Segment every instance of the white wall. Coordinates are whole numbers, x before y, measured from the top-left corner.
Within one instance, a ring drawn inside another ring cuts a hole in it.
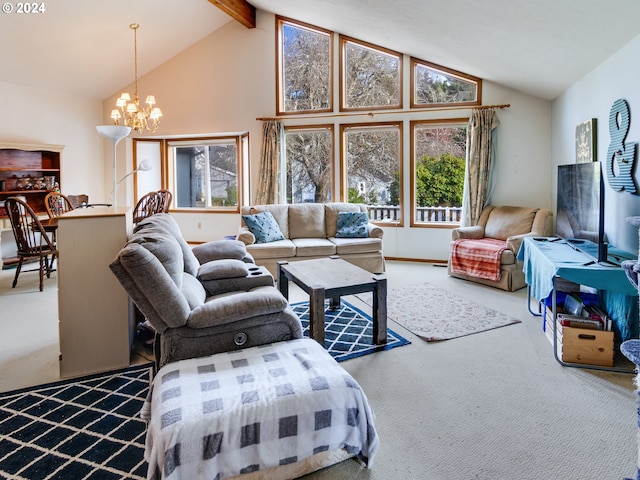
[[[255,195],[259,169],[261,123],[255,118],[275,115],[275,20],[273,15],[257,11],[258,29],[247,29],[233,21],[140,79],[140,94],[154,93],[165,115],[155,136],[183,135],[248,131],[250,136],[252,199]],[[93,202],[111,201],[113,155],[111,145],[96,134],[95,125],[109,123],[109,114],[120,91],[102,102],[0,82],[0,103],[3,107],[0,117],[0,140],[11,142],[60,144],[65,146],[62,156],[62,190],[70,194],[87,193]],[[511,108],[498,111],[501,122],[498,134],[498,183],[493,195],[494,203],[551,207],[552,196],[550,188],[550,134],[549,103],[485,81],[483,95],[483,104],[511,103]],[[406,226],[401,228],[386,227],[385,254],[392,257],[443,260],[447,258],[450,228],[408,228],[408,211]],[[187,238],[192,241],[204,241],[234,234],[240,224],[239,216],[227,214],[185,214],[175,214]],[[409,157],[409,119],[469,116],[468,110],[428,115],[398,114],[394,119],[405,120],[404,157],[407,165]],[[127,139],[118,146],[118,179],[133,169],[131,139]],[[127,188],[120,186],[118,203],[132,206],[135,202],[130,181]],[[338,117],[334,122],[361,120]],[[404,192],[406,205],[410,199],[407,186]],[[409,185],[408,168],[405,168],[405,185]],[[131,84],[121,90],[132,91]]]
[[[104,157],[101,139],[94,128],[101,121],[102,111],[102,102],[94,99],[85,99],[8,83],[0,82],[0,140],[13,143],[65,145],[61,157],[61,185],[63,193],[72,194],[86,193],[95,202],[102,201],[104,194],[103,181],[103,165]]]
[[[231,22],[140,79],[139,86],[141,97],[153,92],[164,114],[160,128],[153,136],[182,135],[248,131],[250,135],[252,198],[254,198],[259,170],[261,123],[255,118],[275,115],[275,19],[272,14],[257,11],[257,29],[247,29],[235,22]],[[486,81],[483,90],[483,104],[511,103],[511,108],[498,111],[501,122],[498,135],[498,181],[493,197],[495,203],[551,208],[550,173],[550,102],[531,97]],[[385,227],[385,255],[393,257],[439,260],[447,259],[451,235],[449,228],[409,228],[408,212],[405,212],[406,226],[401,228]],[[240,224],[239,215],[178,213],[176,217],[189,241],[205,241],[235,234]],[[409,161],[409,120],[423,118],[468,117],[470,110],[459,110],[444,113],[384,115],[385,120],[405,120],[404,156],[406,166]],[[104,101],[105,123],[120,91]],[[337,117],[321,122],[356,122],[366,117]],[[405,204],[409,203],[409,168],[405,167]],[[301,120],[287,120],[292,125]],[[127,171],[132,167],[129,157]],[[131,86],[122,89],[133,90]]]
[[[597,160],[606,162],[606,156],[610,141],[609,128],[609,116],[612,104],[618,99],[625,99],[629,104],[631,115],[631,123],[626,142],[636,143],[640,142],[640,112],[640,36],[627,45],[569,88],[560,96],[552,102],[551,126],[552,130],[552,180],[553,188],[552,199],[555,205],[557,165],[575,162],[575,129],[578,124],[592,118],[597,118]],[[632,253],[638,252],[638,230],[626,222],[627,217],[640,215],[640,195],[614,191],[610,187],[605,179],[605,230],[610,244]],[[636,165],[634,178],[637,189],[640,185],[640,170]]]

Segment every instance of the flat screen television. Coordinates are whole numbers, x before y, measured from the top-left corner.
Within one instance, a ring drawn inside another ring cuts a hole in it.
[[[574,248],[581,251],[589,256],[595,261],[604,262],[608,261],[607,246],[604,230],[604,182],[600,162],[590,162],[562,165],[558,166],[557,204],[556,233]]]

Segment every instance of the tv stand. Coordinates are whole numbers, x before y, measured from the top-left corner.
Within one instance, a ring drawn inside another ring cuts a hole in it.
[[[614,331],[618,342],[638,337],[638,292],[627,278],[625,271],[617,265],[607,262],[589,262],[589,257],[583,252],[570,245],[567,241],[541,237],[525,237],[517,258],[523,262],[523,268],[529,292],[528,298],[529,306],[532,298],[540,302],[552,296],[552,313],[554,329],[554,355],[559,364],[565,366],[587,368],[628,373],[635,373],[634,369],[590,365],[565,362],[560,359],[556,350],[557,340],[555,328],[556,311],[556,278],[562,278],[578,284],[585,285],[598,289],[602,305],[614,322]],[[611,247],[608,255],[617,259],[634,258],[627,252]],[[534,312],[529,308],[531,314],[541,316]]]

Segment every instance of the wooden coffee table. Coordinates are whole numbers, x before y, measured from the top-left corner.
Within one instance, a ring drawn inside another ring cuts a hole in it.
[[[277,281],[280,292],[288,299],[289,281],[292,281],[310,296],[310,336],[324,346],[324,306],[325,298],[330,298],[330,307],[334,309],[339,307],[341,296],[359,293],[372,292],[373,296],[373,340],[375,344],[383,344],[387,342],[387,281],[385,276],[373,274],[336,256],[326,258],[305,260],[290,262],[284,261],[278,262]]]

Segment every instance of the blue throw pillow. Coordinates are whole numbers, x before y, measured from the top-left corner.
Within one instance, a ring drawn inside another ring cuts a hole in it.
[[[364,212],[338,212],[337,228],[336,237],[341,238],[368,238],[368,215]]]
[[[280,229],[274,217],[269,211],[267,211],[256,214],[246,215],[241,215],[251,233],[256,237],[256,243],[267,243],[279,240],[283,240],[285,238]]]

